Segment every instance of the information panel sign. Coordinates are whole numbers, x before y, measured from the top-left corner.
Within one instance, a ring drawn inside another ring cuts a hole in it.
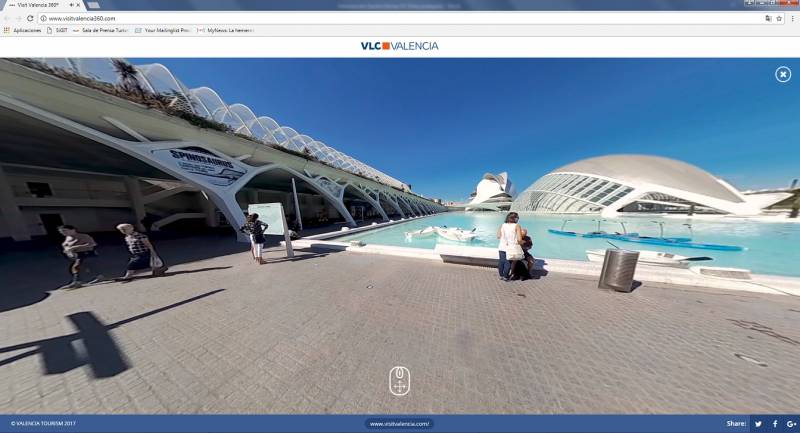
[[[259,215],[259,220],[269,225],[264,232],[265,235],[283,235],[285,240],[288,257],[293,257],[293,251],[289,231],[287,226],[283,207],[281,203],[256,203],[248,205],[248,214],[255,213]]]
[[[270,235],[284,235],[286,231],[285,219],[283,209],[281,203],[258,203],[248,205],[248,213],[251,214],[255,213],[259,215],[259,220],[269,225],[265,230],[263,234]]]

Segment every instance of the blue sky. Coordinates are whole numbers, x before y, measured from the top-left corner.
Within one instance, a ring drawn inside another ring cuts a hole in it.
[[[676,158],[697,165],[743,189],[784,186],[800,175],[800,60],[517,59],[129,59],[136,64],[162,62],[189,87],[208,86],[214,88],[228,103],[243,102],[259,115],[267,115],[412,185],[413,190],[427,196],[458,200],[468,196],[484,172],[508,172],[520,191],[551,170],[579,159],[613,153],[641,153]],[[796,78],[783,85],[774,80],[774,69],[784,64],[793,68]]]

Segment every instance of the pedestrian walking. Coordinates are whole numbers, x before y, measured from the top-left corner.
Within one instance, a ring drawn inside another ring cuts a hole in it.
[[[83,283],[80,280],[81,271],[90,276],[92,273],[89,267],[89,261],[97,255],[96,250],[97,244],[93,238],[89,235],[78,231],[77,228],[71,225],[62,225],[57,229],[65,238],[61,245],[64,256],[70,261],[69,270],[71,277],[71,282],[64,286],[65,289],[76,289],[82,287]],[[98,273],[87,282],[93,284],[101,281],[104,279],[103,275]]]
[[[265,243],[264,231],[269,225],[259,220],[259,215],[256,213],[252,213],[247,216],[245,225],[240,228],[240,232],[244,233],[249,235],[251,243],[251,252],[254,260],[259,264],[263,264],[265,263],[262,257],[263,244]]]
[[[136,231],[133,225],[129,224],[120,224],[115,227],[125,236],[125,240],[130,256],[127,266],[126,273],[119,280],[130,280],[137,273],[144,272],[151,269],[153,276],[163,276],[168,269],[161,258],[157,254],[153,245],[147,236]]]

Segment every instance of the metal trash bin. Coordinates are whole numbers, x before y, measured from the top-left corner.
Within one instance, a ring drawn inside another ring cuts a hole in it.
[[[607,249],[605,255],[599,282],[598,287],[604,289],[610,289],[622,292],[631,292],[633,288],[634,275],[639,256],[639,252],[619,249]]]

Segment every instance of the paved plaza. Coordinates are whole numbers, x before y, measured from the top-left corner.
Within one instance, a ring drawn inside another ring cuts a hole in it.
[[[645,284],[630,295],[600,290],[592,279],[551,272],[538,280],[503,283],[491,269],[364,254],[301,251],[295,260],[285,260],[277,247],[267,252],[269,265],[255,266],[242,246],[226,238],[164,241],[158,245],[163,256],[173,264],[166,277],[96,285],[72,291],[51,290],[66,281],[64,260],[52,254],[7,251],[0,259],[0,413],[760,413],[794,412],[800,405],[800,301],[797,297]],[[412,388],[404,397],[389,393],[389,372],[395,365],[409,368]],[[125,253],[105,250],[99,264],[119,269]]]

